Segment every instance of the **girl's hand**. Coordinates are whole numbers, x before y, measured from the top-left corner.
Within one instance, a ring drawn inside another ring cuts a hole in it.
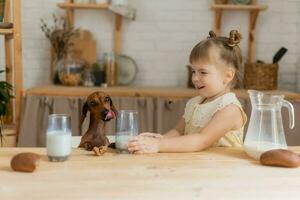
[[[158,153],[159,151],[159,145],[160,139],[152,137],[137,136],[137,137],[132,138],[129,142],[127,147],[129,152],[137,154],[154,153]]]
[[[159,138],[163,138],[163,135],[157,133],[145,132],[138,135],[141,136],[148,137]]]

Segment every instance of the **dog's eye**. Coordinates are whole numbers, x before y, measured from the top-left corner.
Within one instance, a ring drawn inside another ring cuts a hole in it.
[[[112,105],[112,101],[110,97],[105,97],[104,102],[106,103],[110,103],[108,104]]]
[[[91,106],[92,107],[97,105],[98,104],[94,101],[90,101],[92,102],[89,102],[89,106]]]
[[[105,97],[105,102],[111,102],[111,101],[110,97]]]

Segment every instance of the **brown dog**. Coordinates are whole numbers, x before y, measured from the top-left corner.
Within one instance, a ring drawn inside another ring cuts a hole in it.
[[[109,141],[105,133],[105,122],[109,121],[117,116],[117,112],[114,106],[110,97],[106,93],[102,92],[95,92],[90,94],[87,99],[83,106],[81,119],[80,124],[80,128],[84,120],[88,110],[90,113],[90,120],[88,129],[81,139],[79,146],[80,147],[84,148],[89,151],[94,150],[97,155],[102,154],[106,151],[109,144]]]

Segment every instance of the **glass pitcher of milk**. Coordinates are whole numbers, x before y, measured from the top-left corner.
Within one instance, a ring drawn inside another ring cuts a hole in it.
[[[63,114],[49,114],[48,118],[47,139],[46,145],[47,149],[47,155],[50,161],[58,162],[67,160],[71,153],[72,147],[71,141],[72,137],[71,128],[70,116]]]
[[[138,112],[133,110],[122,110],[118,111],[118,112],[116,128],[116,138],[115,142],[117,150],[121,153],[128,153],[127,146],[129,140],[133,137],[138,135]]]
[[[266,151],[274,149],[287,149],[287,145],[284,131],[283,127],[281,110],[282,106],[287,108],[289,112],[289,128],[293,129],[294,125],[294,110],[293,105],[289,102],[285,100],[283,95],[273,95],[266,93],[258,91],[253,90],[249,90],[248,93],[249,93],[252,109],[249,124],[244,143],[244,148],[248,155],[257,160],[259,160],[261,154]]]

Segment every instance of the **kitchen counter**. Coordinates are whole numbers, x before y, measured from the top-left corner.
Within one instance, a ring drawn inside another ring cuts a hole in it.
[[[95,156],[90,152],[74,148],[69,161],[54,163],[48,161],[45,148],[0,148],[0,194],[1,200],[29,199],[33,200],[38,199],[49,200],[70,199],[74,200],[79,199],[101,199],[144,200],[187,199],[191,200],[210,199],[298,199],[300,184],[300,168],[284,168],[264,166],[249,158],[242,149],[220,148],[212,148],[202,152],[192,153],[179,153],[139,155],[125,154],[117,154],[112,150],[100,157]],[[14,172],[10,167],[10,161],[13,155],[21,152],[35,152],[42,156],[41,162],[37,171],[33,173]],[[300,154],[300,147],[290,147],[294,151]]]
[[[198,95],[197,90],[192,88],[168,87],[128,87],[124,86],[110,87],[105,88],[103,87],[74,87],[60,86],[51,85],[47,86],[43,86],[34,88],[27,89],[25,93],[26,95],[41,96],[66,96],[75,97],[82,96],[86,97],[93,92],[98,91],[103,91],[107,93],[112,96],[123,97],[164,97],[172,99],[179,99],[190,98]],[[276,90],[266,91],[272,94],[280,94],[285,95],[286,99],[291,100],[296,100],[300,102],[300,94],[295,92]],[[232,90],[239,98],[243,99],[247,99],[249,95],[248,96],[247,90],[242,89],[240,90]]]

